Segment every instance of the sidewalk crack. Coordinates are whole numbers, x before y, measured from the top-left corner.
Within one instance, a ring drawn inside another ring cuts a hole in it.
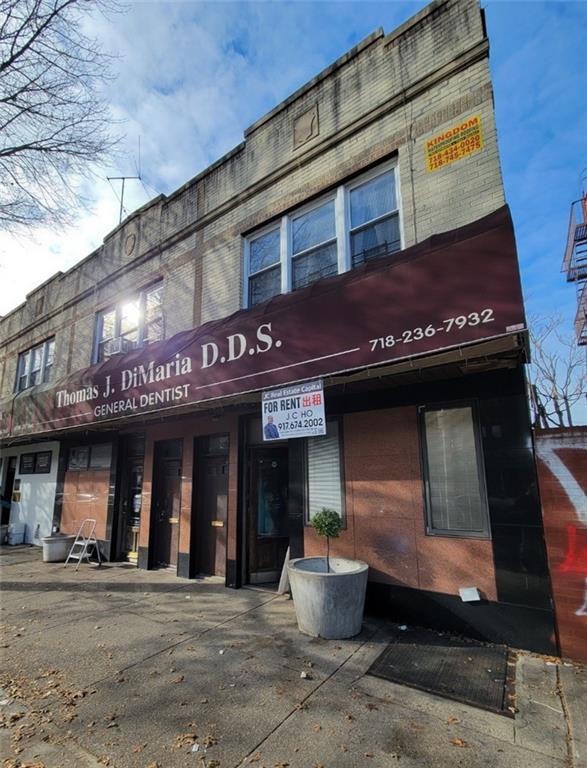
[[[570,768],[576,768],[574,749],[573,731],[571,714],[567,703],[562,683],[560,672],[560,668],[557,664],[556,669],[556,678],[557,682],[555,691],[560,700],[566,727],[566,742],[567,752],[566,765]]]

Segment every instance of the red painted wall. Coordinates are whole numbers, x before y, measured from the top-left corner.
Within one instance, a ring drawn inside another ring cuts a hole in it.
[[[423,491],[416,407],[405,407],[345,415],[344,421],[344,458],[347,528],[331,546],[333,554],[360,559],[370,564],[370,580],[449,594],[458,594],[458,587],[476,586],[489,601],[497,598],[491,541],[426,535]],[[305,555],[323,554],[325,547],[311,528],[305,528]]]
[[[567,429],[539,430],[536,434],[536,449],[539,481],[547,547],[561,652],[563,656],[587,662],[587,426]]]

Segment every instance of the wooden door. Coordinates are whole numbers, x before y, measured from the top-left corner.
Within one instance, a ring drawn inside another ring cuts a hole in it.
[[[199,442],[199,447],[196,452],[197,470],[197,484],[195,525],[196,527],[194,536],[196,555],[196,573],[212,575],[225,575],[226,565],[226,537],[228,494],[228,455],[214,455],[206,454],[205,449],[208,439],[203,437]]]
[[[289,541],[288,514],[288,485],[289,481],[288,462],[288,448],[284,446],[275,446],[261,447],[255,446],[250,449],[249,468],[248,520],[249,566],[249,582],[254,583],[274,582],[279,579]]]
[[[179,529],[181,494],[181,441],[161,441],[155,444],[152,511],[152,527],[153,565],[158,566],[176,566],[179,540]]]

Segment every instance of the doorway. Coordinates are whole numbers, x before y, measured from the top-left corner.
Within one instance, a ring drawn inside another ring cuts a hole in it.
[[[153,493],[151,513],[151,543],[153,555],[152,562],[155,567],[177,566],[181,496],[182,440],[166,440],[155,443],[153,470]]]
[[[17,456],[12,456],[7,458],[7,463],[6,474],[3,491],[1,497],[1,525],[8,525],[10,521],[10,514],[12,498],[14,487],[14,483],[17,465]]]
[[[279,580],[289,542],[288,499],[288,489],[289,483],[288,446],[250,446],[249,451],[249,483],[247,519],[248,539],[248,583],[257,584],[275,582]]]
[[[196,438],[194,476],[196,484],[192,514],[192,537],[191,546],[193,575],[199,574],[224,576],[226,571],[226,547],[227,529],[229,458],[229,434],[220,434]]]
[[[144,459],[144,434],[124,436],[119,447],[120,465],[120,493],[116,534],[116,559],[137,563],[142,495]]]

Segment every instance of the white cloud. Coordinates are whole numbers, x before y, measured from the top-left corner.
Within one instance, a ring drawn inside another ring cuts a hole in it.
[[[125,210],[130,212],[160,192],[170,193],[241,141],[244,129],[378,26],[390,31],[423,6],[425,2],[289,2],[133,2],[123,15],[93,18],[90,30],[117,56],[118,77],[109,87],[108,98],[116,125],[127,134],[119,157],[112,167],[101,171],[102,181],[85,186],[93,205],[91,213],[82,212],[77,226],[62,232],[37,231],[34,241],[0,234],[0,315],[25,299],[25,294],[59,269],[64,270],[89,254],[118,223],[120,182],[106,183],[104,176],[136,175],[140,137],[143,184],[130,180],[125,187]],[[487,12],[492,49],[491,54],[506,193],[514,213],[526,292],[535,312],[564,296],[564,281],[559,271],[569,204],[576,190],[570,188],[585,161],[578,153],[581,111],[577,88],[580,71],[569,70],[579,58],[576,44],[586,12],[578,4],[488,3]],[[573,313],[574,291],[568,287],[564,313]]]

